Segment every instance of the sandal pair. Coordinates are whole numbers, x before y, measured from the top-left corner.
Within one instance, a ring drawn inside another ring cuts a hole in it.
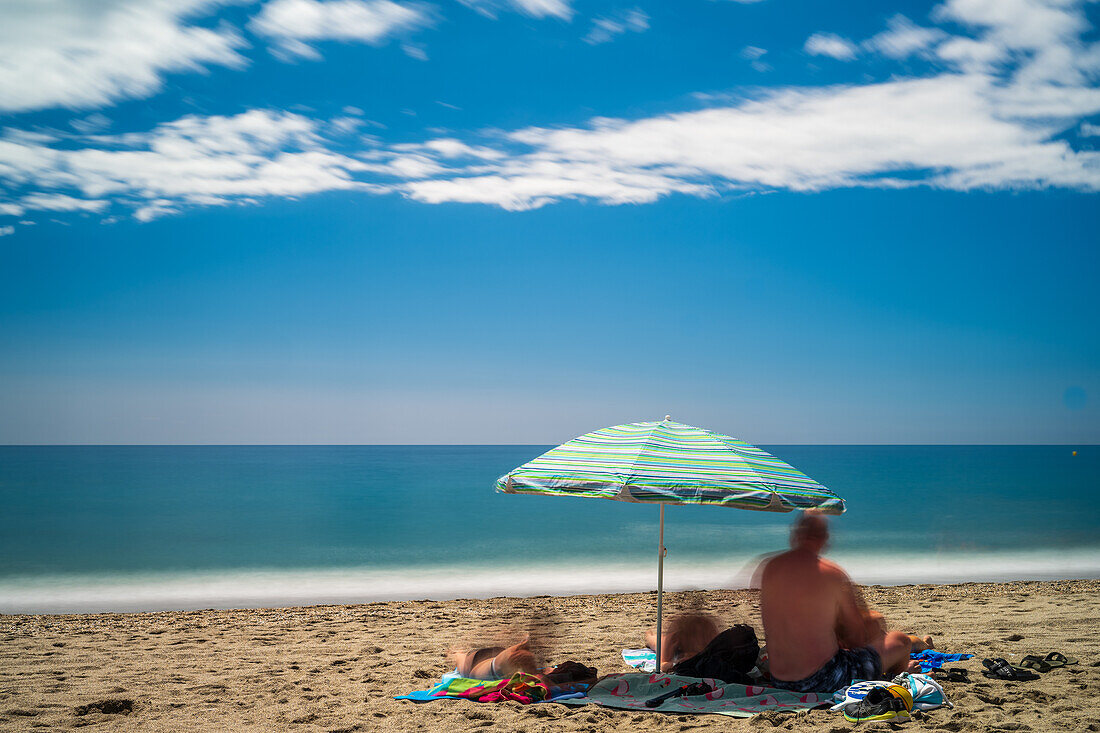
[[[1029,669],[1032,669],[1041,673],[1047,673],[1052,669],[1078,663],[1077,658],[1069,657],[1058,652],[1051,652],[1045,658],[1034,655],[1028,655],[1024,657],[1019,666]]]
[[[970,682],[967,669],[963,668],[952,668],[946,669],[938,668],[931,671],[931,675],[936,681],[959,682]]]

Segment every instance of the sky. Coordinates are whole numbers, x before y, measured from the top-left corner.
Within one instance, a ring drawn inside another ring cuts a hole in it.
[[[0,5],[0,444],[557,443],[601,426],[671,417],[758,443],[1100,443],[1100,86],[1100,3],[1075,0],[948,0],[933,2],[474,0],[7,0]]]

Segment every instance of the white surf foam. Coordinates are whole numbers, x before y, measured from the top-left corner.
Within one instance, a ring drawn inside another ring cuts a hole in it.
[[[652,591],[656,584],[656,563],[601,563],[597,560],[584,565],[448,566],[386,570],[363,568],[272,570],[245,570],[159,574],[42,576],[0,580],[0,613],[61,613],[249,608],[377,602],[390,600],[474,598]],[[1092,550],[967,554],[902,553],[874,555],[830,555],[859,583],[889,585],[988,581],[1100,578],[1100,549]],[[665,590],[746,587],[755,561],[745,557],[712,557],[704,558],[670,558],[665,565]]]

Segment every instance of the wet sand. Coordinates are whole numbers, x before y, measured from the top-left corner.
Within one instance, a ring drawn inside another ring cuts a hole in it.
[[[89,726],[106,731],[251,730],[330,731],[614,731],[763,730],[828,731],[854,728],[836,712],[768,713],[752,719],[614,711],[591,706],[495,704],[449,701],[422,704],[392,700],[393,695],[428,687],[448,668],[444,652],[493,626],[527,626],[533,616],[549,626],[548,658],[555,663],[571,659],[597,667],[601,674],[628,671],[618,654],[621,647],[640,646],[642,629],[655,621],[655,593],[587,596],[401,602],[282,609],[115,614],[0,616],[0,730],[66,729]],[[867,602],[885,614],[892,628],[933,635],[941,652],[973,652],[976,658],[951,665],[970,669],[971,683],[943,683],[956,708],[934,711],[906,725],[913,730],[982,731],[1100,731],[1096,700],[1100,685],[1100,601],[1100,580],[864,588]],[[668,611],[702,607],[730,623],[750,623],[760,632],[755,592],[721,590],[666,594]],[[1024,654],[1058,651],[1078,657],[1081,664],[1054,670],[1035,682],[1012,683],[982,678],[981,658],[999,655],[1017,662]]]

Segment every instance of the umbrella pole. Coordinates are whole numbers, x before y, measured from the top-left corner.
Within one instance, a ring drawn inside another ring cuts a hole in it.
[[[665,548],[663,543],[665,506],[662,502],[660,509],[658,560],[657,603],[656,642],[656,672],[661,672],[662,634],[662,607],[663,585],[663,561],[665,554]]]

